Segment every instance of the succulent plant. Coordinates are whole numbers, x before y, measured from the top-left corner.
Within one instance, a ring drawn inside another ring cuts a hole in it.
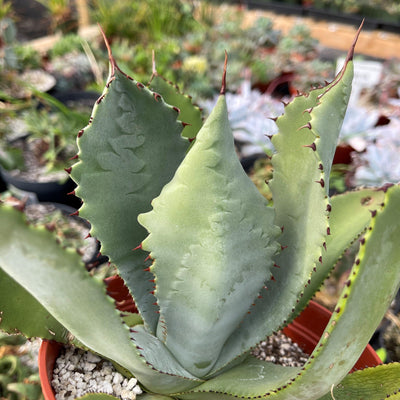
[[[277,128],[272,118],[282,114],[284,108],[282,103],[266,93],[262,94],[257,90],[252,90],[250,80],[245,79],[241,85],[239,93],[226,93],[226,100],[228,111],[229,122],[235,139],[240,145],[240,155],[245,157],[262,154],[272,154],[273,145],[266,135],[276,134]],[[215,99],[200,103],[205,109],[211,112],[218,99],[218,95]],[[266,118],[267,114],[270,118]]]
[[[48,231],[28,227],[17,212],[3,206],[0,212],[0,291],[1,329],[8,331],[18,330],[28,336],[39,336],[91,350],[114,363],[128,376],[135,376],[147,393],[143,399],[231,399],[235,398],[314,399],[374,399],[398,395],[400,364],[377,366],[347,375],[368,342],[399,287],[400,277],[400,251],[396,241],[400,233],[400,186],[394,185],[377,189],[364,189],[328,198],[329,174],[337,140],[351,90],[353,45],[341,73],[327,86],[295,98],[276,121],[279,131],[272,139],[276,152],[272,158],[274,174],[270,184],[274,204],[268,204],[244,172],[236,155],[225,102],[226,63],[220,97],[213,111],[202,126],[199,112],[186,97],[178,93],[154,72],[149,88],[122,73],[110,52],[110,77],[86,128],[79,133],[77,161],[70,172],[77,185],[76,194],[84,200],[78,214],[92,222],[91,234],[101,241],[103,251],[117,267],[138,308],[142,323],[130,324],[115,308],[102,283],[89,276],[80,263],[78,256],[57,246]],[[292,321],[306,305],[345,249],[364,231],[360,249],[342,295],[322,338],[304,367],[286,367],[259,360],[249,353],[255,345]]]
[[[357,151],[361,151],[365,150],[367,139],[371,138],[371,134],[379,119],[379,112],[374,110],[369,110],[363,107],[351,105],[347,109],[339,137],[340,141],[351,144]]]
[[[392,183],[399,182],[400,178],[400,166],[398,161],[400,157],[400,139],[398,134],[400,127],[400,119],[396,118],[392,118],[389,124],[382,126],[376,127],[367,131],[366,135],[368,139],[365,152],[354,156],[357,165],[354,177],[355,184],[359,185],[372,186],[381,185],[387,183]]]
[[[286,36],[282,38],[278,45],[278,51],[283,54],[287,54],[287,55],[296,53],[301,55],[306,58],[316,51],[316,47],[319,41],[311,36],[311,32],[308,26],[304,24],[295,24],[289,31]]]
[[[8,335],[0,332],[0,344],[1,348],[0,357],[0,395],[2,399],[13,400],[23,400],[27,399],[34,400],[38,400],[43,399],[38,372],[36,364],[31,362],[37,355],[36,348],[38,349],[37,343],[25,343],[26,339],[20,335]]]

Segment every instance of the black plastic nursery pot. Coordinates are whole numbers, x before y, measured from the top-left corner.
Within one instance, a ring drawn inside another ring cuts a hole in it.
[[[282,331],[286,335],[300,346],[305,353],[311,354],[318,342],[331,316],[331,312],[322,306],[312,300],[306,309],[289,325]],[[39,366],[39,372],[44,398],[46,400],[55,400],[55,395],[51,385],[54,365],[57,358],[62,348],[62,344],[52,341],[44,340],[40,348],[38,360]],[[115,299],[117,308],[121,311],[126,311],[137,312],[136,307],[131,297],[121,278],[117,276],[114,276],[106,279],[107,293]],[[362,369],[379,365],[381,361],[379,357],[369,344],[366,348],[352,370]]]
[[[14,176],[8,171],[0,167],[0,175],[8,187],[12,186],[21,191],[34,194],[39,202],[51,202],[69,205],[76,208],[80,206],[80,203],[76,197],[70,194],[75,189],[76,185],[68,176],[65,181],[58,181],[56,180],[48,182],[44,182],[30,181]]]
[[[82,203],[79,199],[70,193],[75,189],[76,185],[66,173],[64,178],[51,180],[45,182],[41,181],[29,180],[11,172],[0,166],[0,189],[2,180],[7,188],[12,186],[22,191],[34,194],[39,202],[52,202],[69,205],[75,208],[79,208]],[[52,96],[67,107],[72,109],[87,110],[88,120],[93,106],[100,95],[99,93],[91,91],[53,91]],[[28,139],[31,133],[27,133],[15,140],[16,141]],[[38,109],[44,108],[43,103],[39,102]]]
[[[7,190],[7,185],[3,178],[1,172],[0,175],[0,193],[1,193]]]

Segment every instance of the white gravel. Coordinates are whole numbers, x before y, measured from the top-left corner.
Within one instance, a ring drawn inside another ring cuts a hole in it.
[[[302,367],[307,361],[309,356],[294,342],[280,331],[277,333],[269,337],[255,348],[252,353],[254,356],[264,361],[268,361],[277,364],[290,367]]]
[[[98,356],[92,353],[71,347],[66,347],[57,359],[55,365],[53,372],[52,386],[56,394],[56,400],[72,400],[87,393],[106,393],[118,397],[123,400],[132,400],[136,399],[136,395],[141,394],[143,390],[138,386],[136,378],[125,378],[121,373],[117,372],[111,363],[102,359]]]
[[[53,372],[52,386],[56,394],[56,400],[72,400],[87,393],[103,393],[110,394],[123,400],[135,400],[137,395],[143,393],[135,378],[126,378],[115,369],[111,363],[92,353],[71,347],[66,347],[57,359]],[[254,356],[264,361],[268,361],[286,366],[298,367],[303,366],[309,356],[303,352],[297,344],[293,342],[287,337],[280,332],[268,338],[257,346],[252,352]]]

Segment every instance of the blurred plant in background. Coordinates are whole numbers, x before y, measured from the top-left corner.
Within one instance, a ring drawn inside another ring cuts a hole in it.
[[[6,400],[36,400],[43,399],[37,367],[36,357],[40,342],[37,341],[32,344],[20,335],[10,335],[2,333],[0,335],[0,398]]]
[[[366,90],[363,96],[366,101],[370,104],[379,104],[384,107],[400,116],[400,57],[394,57],[383,62],[383,70],[381,80],[378,85]]]
[[[313,6],[320,8],[324,8],[341,13],[361,15],[365,17],[372,17],[378,19],[393,21],[400,21],[400,3],[396,0],[313,0]]]
[[[377,184],[381,185],[385,183],[396,183],[400,181],[400,119],[396,118],[392,118],[389,124],[371,129],[368,133],[370,140],[364,152],[355,156],[355,163],[356,169],[354,177],[354,185],[359,185],[372,186]]]
[[[51,96],[44,93],[36,92],[36,98],[32,101],[31,106],[19,113],[19,120],[22,125],[21,132],[22,136],[16,137],[13,131],[13,124],[9,127],[1,123],[0,128],[3,133],[3,140],[0,144],[0,165],[7,170],[19,170],[22,174],[29,168],[29,174],[35,173],[62,171],[68,166],[69,159],[76,154],[77,149],[76,142],[76,135],[80,128],[87,123],[88,110],[83,109],[75,110],[66,106]]]
[[[0,21],[1,21],[5,18],[10,16],[12,13],[12,3],[9,1],[4,0],[0,0]]]
[[[296,56],[296,59],[290,61],[296,61],[299,57],[302,60],[315,58],[316,54],[316,47],[318,43],[318,40],[312,37],[310,29],[306,25],[300,24],[295,24],[289,31],[285,36],[283,36],[277,45],[277,50],[281,55],[290,56]]]
[[[137,43],[148,44],[159,40],[166,36],[178,37],[194,29],[197,24],[193,17],[193,7],[191,3],[186,1],[164,0],[165,1],[149,0],[145,2],[139,1],[128,2],[123,0],[94,0],[92,3],[93,19],[101,25],[107,37],[112,40],[117,37],[122,37]]]
[[[46,8],[51,17],[51,32],[59,32],[66,33],[72,31],[77,30],[77,21],[73,11],[73,5],[71,0],[35,0]]]

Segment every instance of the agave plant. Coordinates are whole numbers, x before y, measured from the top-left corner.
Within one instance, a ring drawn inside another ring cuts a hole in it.
[[[106,292],[103,283],[89,276],[80,263],[78,256],[57,246],[48,231],[27,226],[18,212],[3,206],[0,213],[0,292],[1,328],[9,332],[17,329],[28,337],[38,336],[90,350],[113,362],[128,376],[134,376],[145,390],[144,399],[195,399],[272,398],[276,400],[310,399],[378,399],[388,396],[398,397],[400,364],[383,365],[347,375],[365,347],[399,287],[400,277],[400,251],[396,241],[400,234],[400,186],[394,185],[376,189],[364,189],[329,198],[329,174],[337,140],[351,90],[354,43],[342,71],[329,85],[294,99],[276,121],[279,132],[271,138],[276,152],[272,158],[274,177],[269,183],[274,203],[269,205],[242,169],[236,155],[225,102],[226,78],[225,64],[220,97],[213,111],[202,126],[199,110],[154,72],[148,88],[123,73],[110,53],[110,77],[86,128],[79,132],[77,162],[69,172],[78,185],[76,193],[84,202],[78,213],[92,223],[91,235],[102,241],[102,251],[115,265],[134,299],[141,318],[141,323],[128,324]],[[251,355],[251,349],[266,337],[286,326],[306,305],[347,247],[363,233],[360,250],[333,315],[319,343],[303,367],[286,367],[259,360]]]

